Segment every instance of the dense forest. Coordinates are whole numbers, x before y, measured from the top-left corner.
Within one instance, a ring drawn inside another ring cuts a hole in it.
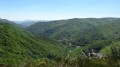
[[[62,20],[35,22],[29,26],[22,26],[11,21],[4,19],[0,19],[0,67],[119,67],[120,65],[120,25],[120,18],[75,18],[73,19]]]
[[[64,55],[65,47],[61,44],[47,38],[41,37],[36,37],[30,33],[19,27],[15,24],[12,22],[6,20],[0,19],[0,65],[1,63],[0,67],[1,67],[2,63],[3,65],[6,64],[22,64],[40,61],[41,57],[42,58],[50,59],[51,61],[56,59],[60,57],[64,57]]]

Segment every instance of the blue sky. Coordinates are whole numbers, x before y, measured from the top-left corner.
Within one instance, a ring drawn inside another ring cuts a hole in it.
[[[0,0],[0,18],[11,20],[57,20],[62,19],[77,18],[81,18],[94,17],[98,18],[105,17],[120,17],[120,0]]]

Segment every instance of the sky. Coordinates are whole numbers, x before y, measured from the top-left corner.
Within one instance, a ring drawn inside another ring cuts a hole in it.
[[[78,18],[93,18],[110,17],[120,17],[120,0],[0,0],[0,18],[11,20],[57,20],[61,19]]]

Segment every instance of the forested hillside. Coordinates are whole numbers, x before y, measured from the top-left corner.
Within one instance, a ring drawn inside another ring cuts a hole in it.
[[[38,36],[41,35],[45,36],[61,41],[66,41],[64,42],[68,41],[75,45],[80,45],[80,46],[93,43],[95,41],[109,40],[113,39],[111,40],[119,40],[120,36],[119,36],[120,31],[119,28],[120,30],[119,24],[120,26],[120,19],[118,18],[84,18],[82,19],[76,18],[72,19],[64,20],[59,20],[47,22],[46,23],[40,22],[34,24],[27,28],[28,30],[29,31],[33,33],[33,34]]]
[[[0,64],[17,64],[33,62],[36,60],[39,60],[40,58],[44,58],[52,60],[56,60],[55,59],[64,57],[65,55],[64,56],[65,47],[59,43],[49,39],[42,37],[38,37],[40,38],[35,37],[35,36],[28,32],[23,29],[20,28],[14,24],[12,24],[14,23],[7,20],[1,19],[0,20]]]

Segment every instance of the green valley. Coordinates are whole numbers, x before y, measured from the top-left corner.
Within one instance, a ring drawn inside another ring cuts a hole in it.
[[[119,61],[120,57],[119,52],[120,48],[120,42],[119,44],[120,38],[120,26],[119,28],[120,23],[120,19],[118,18],[73,18],[75,19],[59,20],[43,22],[37,22],[30,26],[26,27],[24,27],[11,21],[4,19],[0,19],[0,67],[48,67],[74,67],[76,64],[76,67],[100,67],[98,66],[107,67],[120,66]],[[115,63],[113,64],[110,63]]]

